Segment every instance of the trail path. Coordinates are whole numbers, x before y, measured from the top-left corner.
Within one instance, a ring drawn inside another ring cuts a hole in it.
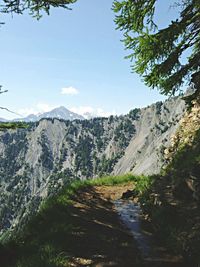
[[[130,183],[126,185],[89,187],[89,188],[79,191],[73,200],[73,204],[71,208],[71,218],[70,220],[74,230],[67,239],[70,254],[69,263],[69,267],[82,267],[86,266],[95,267],[105,267],[109,266],[122,267],[141,267],[145,266],[152,267],[183,267],[178,258],[162,255],[162,258],[156,257],[147,257],[146,259],[142,259],[142,253],[138,250],[138,245],[129,229],[122,223],[114,205],[113,201],[120,199],[123,193],[130,189],[133,189],[133,184]]]

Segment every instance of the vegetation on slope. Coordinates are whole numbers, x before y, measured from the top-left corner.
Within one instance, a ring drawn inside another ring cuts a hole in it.
[[[1,246],[0,261],[5,263],[0,266],[35,267],[61,267],[68,266],[68,262],[73,261],[75,250],[76,252],[76,259],[80,257],[80,250],[81,246],[94,246],[93,256],[99,252],[111,259],[117,255],[119,262],[124,259],[123,253],[126,253],[127,249],[132,249],[132,237],[124,231],[120,230],[119,221],[116,214],[111,209],[112,204],[107,201],[100,199],[97,206],[95,201],[100,197],[95,191],[94,186],[104,185],[113,186],[119,184],[135,183],[138,192],[147,187],[150,182],[150,178],[142,177],[138,177],[131,175],[124,175],[126,176],[106,177],[94,180],[76,181],[62,191],[62,192],[43,203],[39,212],[20,233],[13,235],[13,239],[8,243]],[[134,261],[137,265],[138,257],[129,251],[130,259],[126,260]],[[88,248],[84,251],[86,259],[92,256],[86,254],[92,250]],[[84,199],[91,195],[86,204]],[[75,207],[75,202],[78,202],[79,208]],[[99,260],[94,257],[94,261]],[[99,217],[96,219],[97,213]]]
[[[36,211],[40,203],[44,197],[54,194],[73,180],[102,176],[112,173],[115,164],[124,153],[127,147],[135,133],[135,124],[134,117],[138,119],[139,113],[138,110],[132,118],[128,115],[118,117],[102,118],[96,118],[89,120],[77,121],[68,121],[53,119],[46,119],[33,123],[27,123],[27,129],[21,129],[7,130],[0,132],[0,140],[1,144],[0,155],[0,170],[1,178],[0,185],[1,189],[0,196],[0,218],[1,224],[0,231],[0,235],[17,224],[22,224],[26,223],[26,218]],[[6,129],[11,124],[6,124]]]
[[[23,128],[21,129],[25,128],[25,129],[29,127],[30,126],[26,123],[22,122],[0,122],[0,131],[1,131],[9,129],[12,129]]]
[[[196,267],[200,262],[200,256],[199,252],[200,244],[200,178],[200,122],[200,106],[197,101],[190,112],[188,112],[182,120],[181,125],[175,136],[172,139],[172,144],[170,148],[165,150],[166,157],[168,164],[162,175],[157,179],[155,179],[150,189],[142,193],[141,200],[143,203],[144,210],[148,215],[157,236],[172,250],[182,254],[189,263]]]
[[[116,13],[115,21],[118,27],[124,34],[124,42],[126,49],[131,52],[128,57],[133,63],[133,71],[141,75],[145,84],[152,88],[156,88],[163,94],[171,96],[180,91],[182,86],[186,81],[192,84],[197,89],[195,93],[189,97],[189,101],[196,98],[199,94],[200,88],[200,74],[199,65],[200,43],[200,27],[199,23],[200,11],[200,5],[199,0],[186,0],[170,1],[169,6],[178,7],[177,18],[173,20],[165,27],[157,19],[157,4],[163,1],[155,0],[139,0],[135,1],[131,0],[114,0],[113,9]],[[183,59],[185,51],[189,53],[188,57]]]
[[[162,175],[150,177],[143,176],[137,177],[132,175],[104,177],[98,179],[81,181],[77,180],[68,185],[60,193],[44,202],[41,207],[39,212],[21,231],[12,235],[12,240],[1,245],[0,254],[0,262],[9,267],[60,267],[67,266],[76,259],[84,262],[89,265],[92,262],[98,263],[99,259],[95,256],[95,251],[101,251],[103,255],[111,261],[115,255],[107,248],[114,246],[114,251],[122,251],[117,260],[119,265],[127,252],[126,248],[130,249],[130,238],[124,233],[119,233],[119,229],[116,223],[119,222],[108,201],[104,201],[97,193],[95,186],[113,186],[119,184],[127,184],[131,182],[135,184],[135,191],[138,195],[147,216],[156,235],[165,246],[177,253],[181,253],[192,266],[196,266],[200,261],[199,251],[200,243],[200,211],[199,207],[200,199],[200,181],[199,177],[200,169],[200,158],[199,154],[200,148],[200,105],[196,102],[190,112],[188,112],[182,120],[180,127],[176,134],[172,139],[172,146],[165,150],[165,156],[168,164]],[[80,255],[80,247],[85,244],[85,249]],[[93,256],[88,254],[91,249],[94,245]],[[138,262],[138,256],[135,260],[136,267]],[[74,262],[79,266],[85,264]],[[106,226],[102,232],[102,225]],[[86,202],[82,201],[86,198],[88,198]],[[74,256],[74,251],[78,252]]]

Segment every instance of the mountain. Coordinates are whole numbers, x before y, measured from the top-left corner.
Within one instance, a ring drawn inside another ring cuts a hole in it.
[[[31,114],[26,117],[22,118],[18,118],[11,120],[14,122],[22,121],[23,122],[34,122],[39,120],[39,117],[38,116],[34,114]]]
[[[38,116],[39,120],[45,118],[56,118],[66,120],[71,120],[69,121],[76,120],[83,120],[84,118],[84,117],[68,110],[68,109],[63,106],[56,108],[52,110],[49,112],[44,113]]]
[[[158,173],[165,162],[162,151],[170,145],[170,138],[176,131],[185,110],[185,103],[179,96],[165,101],[164,103],[160,102],[144,108],[131,110],[129,114],[122,116],[111,116],[108,118],[94,118],[90,120],[76,120],[72,121],[66,120],[50,119],[50,113],[45,113],[48,118],[44,118],[39,121],[30,124],[29,129],[24,129],[8,130],[0,133],[0,214],[1,228],[0,232],[3,233],[8,229],[12,229],[25,223],[29,216],[36,211],[44,199],[53,195],[60,190],[63,186],[67,186],[73,179],[82,179],[91,178],[108,174],[115,174],[131,172],[138,174],[144,173],[145,174]],[[60,108],[54,110],[53,115],[58,117],[60,114]],[[64,113],[65,109],[61,108]]]
[[[69,121],[76,120],[83,120],[84,118],[84,117],[80,115],[70,111],[66,108],[63,106],[56,108],[48,112],[47,112],[40,114],[35,115],[33,114],[28,115],[27,117],[14,119],[13,121],[18,121],[31,122],[35,122],[45,118],[54,118],[66,120],[71,120]]]
[[[171,141],[171,137],[178,128],[180,119],[184,112],[185,108],[185,102],[179,97],[172,99],[168,100],[163,103],[159,102],[148,107],[140,110],[140,119],[134,123],[136,129],[136,135],[132,139],[129,144],[123,156],[119,160],[116,165],[114,169],[114,175],[122,174],[126,173],[130,171],[138,175],[143,174],[147,175],[156,174],[160,172],[161,166],[165,163],[165,159],[163,157],[163,153],[164,149],[170,145]],[[129,114],[134,114],[134,110]]]

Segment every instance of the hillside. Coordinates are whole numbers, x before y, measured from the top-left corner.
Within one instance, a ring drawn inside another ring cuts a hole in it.
[[[100,179],[73,183],[59,194],[55,197],[47,201],[41,208],[38,215],[34,217],[19,235],[13,237],[13,240],[6,245],[1,247],[0,252],[0,261],[3,267],[11,266],[30,267],[81,267],[85,266],[98,267],[114,266],[119,267],[128,267],[132,266],[137,267],[161,267],[184,267],[183,263],[181,259],[172,253],[160,252],[156,257],[152,253],[148,258],[144,258],[140,250],[136,241],[120,219],[115,206],[115,200],[120,199],[125,192],[134,188],[138,190],[144,186],[144,181],[150,180],[146,177],[136,177],[132,175],[124,175],[126,176],[106,177]],[[131,222],[136,214],[131,214],[130,220]]]
[[[110,266],[127,267],[132,266],[149,267],[153,266],[180,267],[197,267],[200,261],[199,255],[200,239],[199,235],[200,231],[199,224],[200,219],[199,200],[199,173],[200,163],[199,159],[200,143],[199,127],[200,123],[200,105],[197,100],[192,108],[183,115],[178,127],[169,141],[172,145],[162,148],[159,155],[163,154],[165,162],[160,174],[149,176],[136,176],[132,175],[104,177],[80,181],[73,181],[63,174],[62,178],[67,180],[66,185],[60,193],[55,189],[51,192],[49,199],[38,203],[39,213],[29,217],[29,222],[24,221],[13,233],[8,243],[6,235],[2,235],[2,245],[0,249],[0,261],[4,264],[3,267],[32,267],[36,265],[40,267],[56,267]],[[130,144],[138,134],[132,135]],[[32,200],[32,204],[37,208],[37,203]],[[140,214],[141,208],[144,213]]]
[[[162,155],[163,148],[168,146],[171,134],[175,133],[178,126],[179,121],[183,115],[185,107],[184,101],[179,98],[175,98],[163,102],[159,102],[143,109],[137,109],[133,110],[127,115],[118,117],[100,118],[89,120],[84,120],[66,121],[55,119],[44,119],[38,122],[29,124],[29,129],[24,129],[12,130],[1,132],[0,137],[0,172],[1,178],[0,183],[1,187],[0,202],[1,233],[7,229],[15,227],[20,221],[20,225],[26,222],[27,217],[38,208],[42,200],[55,193],[75,179],[82,179],[100,176],[112,173],[116,174],[129,172],[140,173],[148,173],[159,172],[161,167],[164,163],[164,159]]]
[[[184,113],[185,108],[185,104],[181,97],[177,97],[168,100],[163,103],[162,102],[158,102],[155,104],[141,110],[140,119],[135,122],[136,132],[135,136],[131,140],[124,154],[120,159],[114,168],[113,174],[121,174],[126,173],[130,171],[135,174],[145,174],[150,175],[159,173],[163,165],[165,160],[163,156],[163,148],[170,146],[170,140],[171,136],[175,133],[179,125],[179,122],[182,117]]]
[[[143,204],[144,210],[149,220],[153,226],[155,232],[160,239],[172,250],[183,255],[189,266],[199,266],[200,258],[199,250],[200,246],[200,175],[200,102],[198,100],[193,103],[194,105],[191,110],[189,110],[181,120],[179,129],[171,139],[171,146],[164,151],[166,159],[168,163],[167,166],[154,182],[152,186],[140,197]]]

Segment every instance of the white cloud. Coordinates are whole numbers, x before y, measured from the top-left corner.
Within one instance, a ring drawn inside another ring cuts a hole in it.
[[[78,107],[74,107],[70,108],[70,112],[71,111],[78,114],[83,115],[89,113],[93,113],[94,111],[94,109],[92,107],[88,106],[80,106]]]
[[[97,116],[100,117],[108,117],[112,115],[116,115],[116,111],[113,110],[112,112],[106,111],[105,111],[101,108],[97,108],[96,111]]]
[[[42,113],[50,111],[55,108],[57,107],[57,106],[46,104],[48,103],[38,103],[36,106],[37,110]]]
[[[36,109],[32,108],[22,108],[18,110],[17,113],[18,113],[22,116],[26,116],[32,114],[36,115],[38,113]]]
[[[79,93],[79,91],[75,88],[71,86],[70,87],[62,88],[61,90],[61,94],[72,95],[78,95]]]
[[[108,117],[112,115],[116,115],[116,112],[114,111],[111,112],[105,111],[101,108],[94,108],[90,106],[80,106],[78,107],[74,107],[70,108],[71,111],[75,113],[79,114],[83,116],[87,119],[93,117]]]
[[[18,113],[24,117],[25,117],[31,114],[37,115],[38,114],[50,111],[55,108],[57,107],[57,106],[46,104],[48,103],[37,103],[34,107],[22,108],[17,111]]]

